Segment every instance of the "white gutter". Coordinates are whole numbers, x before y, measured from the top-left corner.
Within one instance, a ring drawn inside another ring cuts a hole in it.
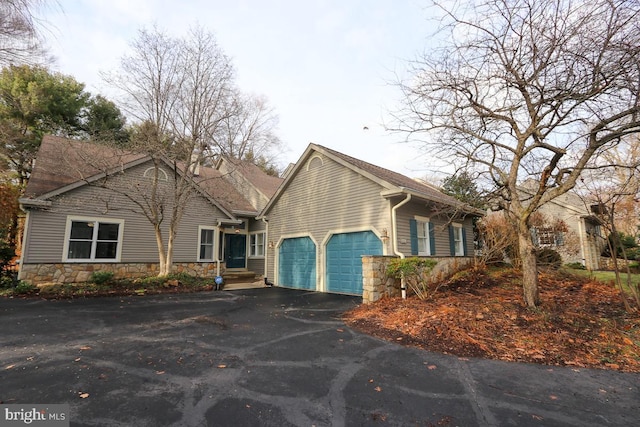
[[[404,205],[410,201],[413,196],[409,193],[405,199],[396,205],[392,209],[392,221],[393,243],[393,250],[394,254],[400,257],[400,259],[405,259],[405,255],[398,250],[397,227],[397,214],[396,212],[398,208]],[[406,300],[406,282],[403,274],[401,277],[401,288],[402,298]]]

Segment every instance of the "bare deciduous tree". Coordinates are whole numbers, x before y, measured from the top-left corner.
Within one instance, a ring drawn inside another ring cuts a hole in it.
[[[443,14],[440,36],[441,46],[429,50],[413,63],[413,79],[401,85],[405,93],[406,104],[398,115],[397,130],[409,132],[408,138],[423,142],[433,155],[456,162],[458,167],[482,168],[493,183],[501,205],[517,232],[519,249],[522,262],[524,299],[527,306],[536,306],[539,302],[536,256],[530,233],[530,218],[537,208],[573,188],[581,174],[587,168],[603,166],[595,161],[600,155],[618,144],[625,136],[640,132],[640,9],[638,0],[596,0],[587,6],[566,0],[500,0],[469,3],[457,2],[438,5]],[[518,195],[518,184],[533,177],[538,183],[537,190],[524,202]]]
[[[42,6],[44,2],[43,0],[0,0],[0,66],[4,67],[10,64],[17,63],[34,63],[33,58],[43,54],[38,33],[38,22],[34,14],[35,10]]]
[[[280,147],[280,141],[275,132],[278,123],[278,119],[274,111],[268,104],[266,98],[259,96],[252,96],[236,93],[232,100],[234,114],[230,114],[222,122],[215,136],[214,147],[211,148],[231,157],[239,159],[256,158],[262,157],[268,160],[273,160],[270,156]]]
[[[132,192],[127,195],[154,227],[160,263],[159,275],[170,274],[173,262],[173,245],[182,216],[197,188],[194,182],[199,165],[205,161],[207,156],[228,155],[227,151],[237,140],[225,140],[224,135],[238,121],[241,127],[253,119],[254,127],[264,120],[268,111],[262,110],[253,116],[242,102],[234,80],[234,70],[230,60],[218,45],[214,36],[197,26],[185,38],[174,38],[156,28],[140,31],[137,39],[131,44],[132,53],[122,58],[119,71],[103,77],[123,93],[122,106],[137,123],[139,129],[133,133],[131,150],[148,154],[154,161],[157,176],[152,180],[153,188],[144,190],[145,195]],[[247,147],[260,145],[264,130],[259,129],[250,130],[247,136],[242,129],[233,130],[243,137]],[[167,163],[172,163],[175,174],[171,186],[164,185],[158,178],[159,168]],[[168,223],[166,241],[162,231],[167,219]],[[232,151],[230,155],[238,155],[242,152]]]
[[[173,262],[173,247],[178,228],[184,212],[196,188],[193,181],[196,170],[195,165],[201,162],[210,137],[228,113],[228,100],[233,88],[233,70],[230,62],[217,44],[213,36],[196,27],[186,39],[175,39],[155,28],[151,31],[141,30],[137,39],[131,43],[132,53],[122,58],[120,72],[104,77],[124,94],[123,105],[127,112],[138,121],[139,125],[132,138],[133,150],[146,153],[153,159],[156,171],[152,187],[142,189],[145,194],[127,193],[130,200],[135,203],[154,228],[159,257],[159,276],[170,274]],[[165,185],[158,179],[161,165],[165,162],[171,162],[175,173],[170,186]],[[163,233],[163,224],[168,219],[166,242]]]
[[[635,304],[636,311],[640,306],[640,285],[632,283],[630,270],[626,251],[620,240],[620,232],[626,233],[632,236],[637,236],[638,232],[638,198],[640,194],[640,163],[638,141],[637,137],[629,140],[630,144],[611,150],[604,155],[608,162],[613,162],[617,165],[611,174],[607,169],[600,169],[590,170],[581,181],[580,185],[585,196],[585,203],[595,205],[599,207],[594,212],[601,221],[601,225],[608,237],[607,242],[613,265],[617,284],[627,311],[633,311],[627,297],[627,292],[622,285],[621,268],[625,269],[627,276],[626,285]],[[622,268],[618,262],[619,257],[625,261]]]

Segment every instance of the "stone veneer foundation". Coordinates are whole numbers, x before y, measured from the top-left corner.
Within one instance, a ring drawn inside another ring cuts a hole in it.
[[[400,280],[388,277],[386,273],[387,267],[391,261],[398,257],[388,256],[362,256],[363,276],[363,303],[371,303],[376,301],[385,296],[397,296],[401,294]],[[433,281],[443,280],[464,268],[472,264],[474,260],[472,257],[429,257],[438,261],[429,278]]]
[[[19,275],[20,280],[36,285],[44,283],[76,283],[88,281],[93,272],[104,271],[114,272],[114,278],[137,278],[153,276],[157,274],[159,267],[159,263],[106,263],[102,264],[88,263],[59,263],[55,264],[21,264]],[[173,273],[183,273],[199,277],[215,277],[217,272],[217,263],[173,263]],[[220,274],[224,271],[225,264],[220,263]]]

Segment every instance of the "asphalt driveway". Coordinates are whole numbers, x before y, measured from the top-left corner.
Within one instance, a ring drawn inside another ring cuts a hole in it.
[[[640,426],[640,375],[607,371],[551,367],[459,358],[431,353],[381,341],[350,330],[339,319],[340,313],[360,302],[358,298],[274,288],[222,292],[136,297],[84,299],[57,301],[0,299],[0,403],[70,404],[71,425],[102,426],[334,426],[386,425],[399,426]]]

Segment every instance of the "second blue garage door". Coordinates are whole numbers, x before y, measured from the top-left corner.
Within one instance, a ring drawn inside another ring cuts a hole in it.
[[[315,290],[316,288],[316,248],[314,242],[308,237],[303,237],[299,238],[294,238],[284,239],[279,249],[278,274],[278,286]]]
[[[382,255],[382,243],[376,235],[370,231],[360,232],[336,234],[329,239],[326,248],[326,285],[328,292],[362,295],[362,262],[361,257],[364,255]]]

